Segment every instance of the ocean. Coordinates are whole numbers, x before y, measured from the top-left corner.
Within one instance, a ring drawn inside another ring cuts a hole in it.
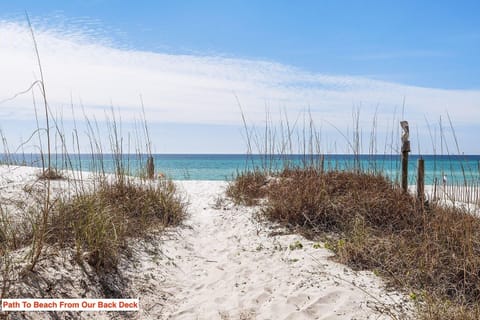
[[[286,164],[292,166],[300,166],[304,164],[320,163],[320,155],[287,155],[275,156],[235,154],[154,154],[155,171],[175,180],[232,180],[237,173],[255,168],[268,168],[274,170],[282,169]],[[466,181],[470,183],[480,183],[480,155],[409,155],[409,183],[413,185],[416,181],[417,161],[421,156],[425,161],[425,184],[433,184],[436,178],[438,183],[442,183],[444,177],[448,182],[460,184]],[[400,157],[396,155],[348,155],[337,154],[324,156],[324,170],[346,170],[357,168],[370,172],[381,173],[389,177],[394,181],[398,181],[400,176]],[[52,155],[51,160],[54,166],[60,169],[70,168],[87,171],[103,170],[108,173],[114,173],[116,160],[114,156],[110,154],[97,155],[85,154],[72,155],[68,158],[61,155]],[[123,156],[124,169],[131,174],[140,174],[145,167],[146,155],[129,154]],[[41,167],[40,155],[36,154],[24,155],[17,154],[0,156],[0,162],[7,163],[15,163]]]

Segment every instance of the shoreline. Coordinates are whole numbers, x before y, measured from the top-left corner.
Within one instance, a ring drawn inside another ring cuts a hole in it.
[[[313,163],[319,165],[321,154],[309,155],[280,155],[214,154],[153,154],[155,168],[174,180],[209,180],[216,181],[231,180],[239,171],[250,170],[263,167],[282,168],[285,161],[291,164]],[[480,155],[424,155],[425,163],[425,175],[426,183],[434,185],[435,179],[440,182],[445,174],[450,183],[461,185],[467,180],[469,185],[480,183]],[[393,181],[397,178],[400,169],[399,156],[382,154],[370,155],[363,154],[358,156],[345,154],[324,154],[324,166],[325,170],[336,169],[353,169],[357,164],[357,160],[363,170],[370,172],[382,172]],[[72,166],[74,170],[94,168],[92,161],[100,160],[91,154],[72,154],[67,164],[62,154],[58,159],[53,155],[53,165],[59,168]],[[144,167],[147,155],[130,154],[121,156],[127,165],[127,169],[133,172],[141,171]],[[414,184],[417,167],[416,159],[421,155],[410,155],[409,170],[409,183]],[[101,158],[103,167],[110,173],[114,173],[114,155],[104,154]],[[12,160],[22,163],[22,155],[14,154]],[[26,155],[26,163],[30,163],[29,157],[38,157],[38,155]]]

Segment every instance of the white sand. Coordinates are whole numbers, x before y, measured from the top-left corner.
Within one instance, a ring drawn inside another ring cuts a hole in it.
[[[184,319],[390,319],[388,309],[399,310],[409,304],[404,296],[384,290],[381,280],[370,272],[354,272],[349,268],[329,260],[333,253],[323,248],[314,248],[313,243],[297,235],[268,235],[273,231],[280,231],[266,224],[258,222],[254,217],[255,208],[236,207],[223,199],[226,182],[198,181],[176,182],[190,200],[189,216],[184,226],[166,231],[161,235],[153,235],[150,239],[132,242],[131,254],[123,257],[119,268],[126,285],[123,290],[126,296],[140,299],[141,310],[136,314],[101,313],[97,314],[77,314],[76,317],[87,318]],[[83,297],[99,298],[98,279],[92,277],[93,271],[79,269],[72,259],[57,257],[52,268],[47,260],[42,260],[38,268],[39,277],[54,285],[47,296],[66,297]],[[24,167],[0,167],[0,193],[20,192],[24,185],[34,183],[37,170]],[[28,292],[39,297],[45,294],[39,286]],[[46,315],[29,313],[27,318],[41,318]],[[292,250],[288,246],[299,242],[303,247]],[[12,292],[27,292],[24,285],[21,289]],[[59,189],[63,182],[54,182]]]
[[[159,315],[165,319],[382,319],[391,318],[376,311],[403,303],[402,296],[384,291],[381,281],[370,272],[355,272],[343,265],[335,263],[328,259],[333,253],[323,248],[314,249],[312,242],[296,235],[270,236],[271,229],[257,222],[252,215],[255,210],[225,203],[218,208],[219,197],[223,196],[226,182],[188,181],[178,183],[190,197],[190,217],[186,223],[187,227],[160,246],[169,263],[163,263],[165,280],[159,287],[167,299],[159,306],[155,294],[141,296],[142,308],[151,312],[142,311],[140,318],[155,318]],[[288,247],[298,241],[302,244],[303,248],[292,250]]]

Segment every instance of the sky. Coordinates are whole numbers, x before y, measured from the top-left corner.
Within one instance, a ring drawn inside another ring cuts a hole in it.
[[[102,121],[111,106],[121,116],[126,128],[142,116],[142,99],[155,153],[244,153],[246,148],[240,105],[249,125],[263,126],[267,111],[274,124],[287,116],[293,124],[306,110],[321,131],[325,152],[349,152],[344,136],[350,137],[353,126],[352,113],[360,109],[361,126],[366,144],[375,119],[381,154],[392,131],[398,134],[400,117],[410,120],[414,153],[430,153],[448,143],[451,150],[480,155],[480,147],[476,138],[480,133],[480,1],[130,1],[93,0],[51,1],[20,1],[0,1],[0,127],[14,148],[30,136],[36,125],[31,92],[9,99],[39,79],[32,41],[27,28],[25,10],[31,19],[43,67],[49,105],[53,113],[62,117],[67,128],[73,124],[72,104],[78,123],[83,113]],[[456,137],[460,147],[453,146]]]

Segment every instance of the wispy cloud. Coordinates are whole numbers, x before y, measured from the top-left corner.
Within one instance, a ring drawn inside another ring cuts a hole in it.
[[[406,99],[406,117],[412,121],[424,124],[424,115],[435,120],[448,109],[456,123],[477,127],[477,122],[480,117],[480,90],[450,90],[417,87],[359,77],[312,73],[275,62],[228,58],[214,56],[175,55],[116,48],[94,38],[91,31],[88,36],[81,33],[47,29],[36,30],[36,35],[45,75],[49,101],[51,108],[69,108],[72,97],[75,104],[82,102],[87,113],[101,118],[104,114],[103,108],[112,105],[122,111],[123,120],[134,119],[140,111],[139,95],[143,95],[149,122],[161,122],[239,125],[241,120],[235,96],[239,97],[243,108],[251,122],[263,122],[266,103],[273,109],[278,107],[293,115],[308,107],[318,122],[325,120],[341,128],[351,121],[351,113],[353,105],[361,105],[363,117],[369,121],[377,108],[379,116],[391,117],[394,108],[400,109],[404,98]],[[8,98],[31,85],[38,77],[32,41],[25,26],[17,22],[0,22],[0,100]],[[24,95],[0,105],[0,115],[2,119],[33,119],[32,95]],[[480,127],[475,135],[480,134]]]

